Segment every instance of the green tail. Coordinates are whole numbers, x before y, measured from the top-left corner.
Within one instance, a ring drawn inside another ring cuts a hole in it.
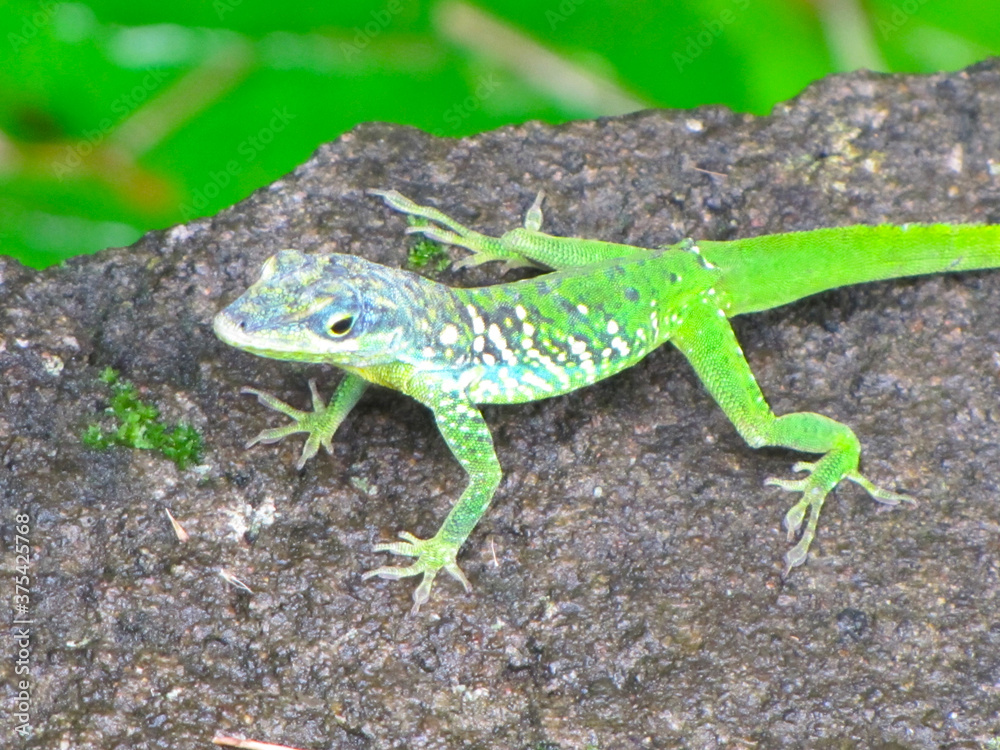
[[[729,316],[773,308],[828,289],[872,281],[919,275],[1000,267],[1000,225],[977,225],[916,224],[910,225],[853,226],[764,236],[726,242],[699,241],[702,255],[722,272],[723,281],[718,286],[728,294],[733,306],[726,312]]]

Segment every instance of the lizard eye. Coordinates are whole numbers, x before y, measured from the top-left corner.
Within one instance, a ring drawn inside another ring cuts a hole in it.
[[[354,323],[354,316],[349,314],[341,313],[335,313],[329,320],[327,324],[327,329],[331,335],[338,337],[346,335],[351,329]]]

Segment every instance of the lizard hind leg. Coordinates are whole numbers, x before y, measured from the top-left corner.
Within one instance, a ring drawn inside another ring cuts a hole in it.
[[[785,573],[804,562],[815,535],[821,509],[828,493],[845,478],[864,487],[875,500],[892,505],[909,499],[902,495],[877,487],[859,473],[860,442],[850,427],[823,415],[810,412],[796,412],[776,417],[768,405],[720,307],[709,302],[718,296],[707,292],[699,296],[700,302],[691,305],[678,314],[683,319],[671,338],[693,366],[702,382],[748,444],[755,448],[774,446],[820,455],[816,461],[796,463],[793,470],[809,472],[807,477],[793,480],[768,478],[767,483],[791,492],[799,492],[803,495],[786,514],[784,521],[790,541],[798,540],[785,556]]]

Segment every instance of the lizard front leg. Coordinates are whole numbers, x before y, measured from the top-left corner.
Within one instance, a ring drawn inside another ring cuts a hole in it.
[[[413,595],[414,605],[411,612],[415,614],[428,599],[437,572],[443,569],[469,590],[469,583],[456,562],[458,550],[472,531],[488,506],[501,479],[501,469],[494,450],[490,431],[477,407],[463,395],[436,391],[431,387],[422,387],[411,393],[432,409],[439,429],[452,452],[469,476],[469,484],[435,535],[424,541],[405,531],[399,535],[403,541],[380,544],[374,549],[417,558],[410,566],[384,566],[365,573],[364,578],[378,577],[392,579],[422,575],[422,580]]]
[[[388,206],[411,217],[411,226],[406,230],[408,234],[421,234],[429,239],[469,250],[473,254],[454,263],[455,268],[474,266],[493,261],[504,261],[506,271],[518,267],[536,267],[540,265],[524,255],[520,248],[515,248],[508,240],[509,232],[500,238],[484,235],[468,228],[437,209],[420,205],[395,190],[368,190],[369,194],[381,197]],[[525,227],[534,232],[540,227],[542,217],[540,205],[544,195],[540,192],[525,219]]]
[[[263,430],[246,444],[247,449],[258,443],[268,444],[278,442],[291,434],[306,433],[308,437],[296,466],[300,470],[309,459],[316,455],[321,446],[332,455],[332,439],[335,432],[366,390],[368,382],[357,375],[346,372],[328,405],[324,404],[313,379],[309,381],[313,411],[309,412],[296,409],[266,392],[251,388],[244,388],[241,392],[255,395],[262,404],[284,414],[293,420],[293,424]]]
[[[506,270],[522,266],[549,268],[555,270],[581,267],[607,260],[648,256],[652,251],[642,248],[614,243],[570,237],[553,236],[540,231],[543,218],[541,206],[545,194],[540,191],[526,213],[523,226],[506,232],[500,238],[487,236],[470,229],[435,208],[420,205],[394,190],[370,190],[370,194],[381,197],[387,205],[422,222],[409,227],[406,232],[421,234],[430,239],[469,250],[473,254],[454,263],[455,268],[473,266],[492,261],[504,261]]]

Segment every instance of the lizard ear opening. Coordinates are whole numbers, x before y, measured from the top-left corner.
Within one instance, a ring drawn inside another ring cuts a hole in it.
[[[341,337],[349,333],[353,326],[354,322],[354,316],[346,313],[336,313],[327,321],[327,329],[330,334],[335,337]]]

